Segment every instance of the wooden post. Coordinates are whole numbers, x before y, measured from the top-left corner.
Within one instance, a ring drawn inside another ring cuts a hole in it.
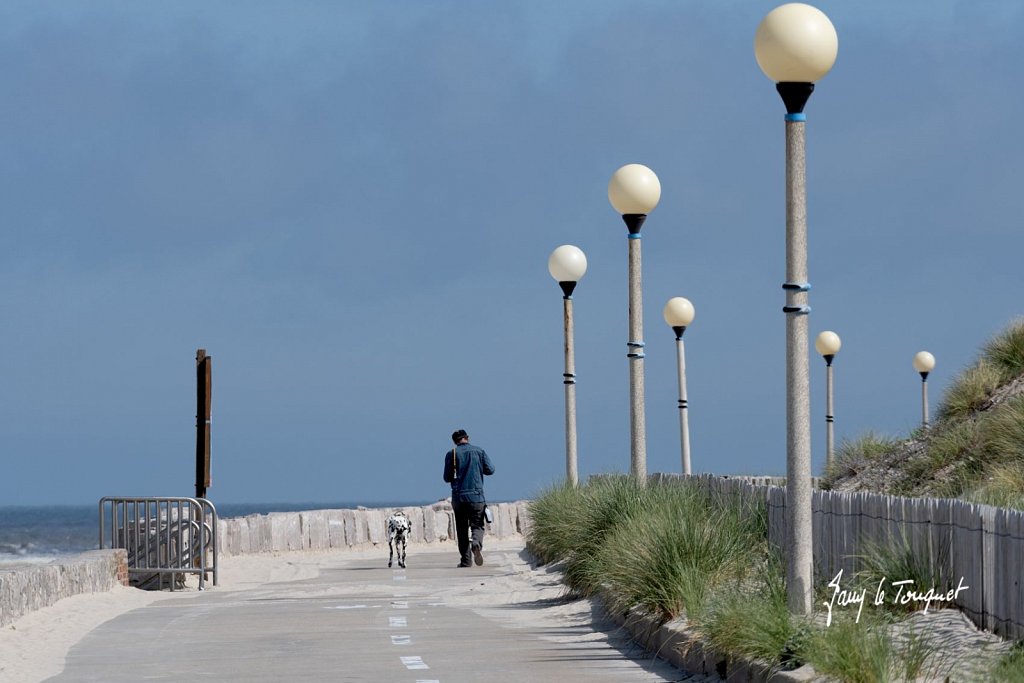
[[[206,355],[205,349],[198,349],[196,356],[197,394],[196,439],[196,498],[205,498],[207,490],[211,483],[211,454],[210,450],[211,438],[211,395],[212,375],[211,371],[212,359]]]

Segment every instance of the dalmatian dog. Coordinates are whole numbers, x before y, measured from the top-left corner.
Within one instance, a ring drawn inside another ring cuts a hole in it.
[[[389,557],[388,568],[392,567],[395,553],[397,549],[399,567],[405,568],[407,537],[411,529],[411,524],[404,511],[398,510],[387,519],[387,527],[390,556]]]

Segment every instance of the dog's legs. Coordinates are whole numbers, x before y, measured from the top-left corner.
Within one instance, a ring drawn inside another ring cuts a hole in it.
[[[393,537],[389,534],[389,558],[388,567],[391,568],[393,563],[394,553],[394,541]],[[400,556],[400,566],[402,561]]]
[[[406,567],[406,544],[407,542],[404,533],[400,540],[401,545],[399,551],[399,565],[402,569]]]

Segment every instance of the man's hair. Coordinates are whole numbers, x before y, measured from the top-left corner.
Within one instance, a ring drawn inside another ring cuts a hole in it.
[[[468,440],[469,436],[467,432],[463,429],[459,429],[452,433],[452,437],[453,443],[458,444],[460,440],[464,439]]]

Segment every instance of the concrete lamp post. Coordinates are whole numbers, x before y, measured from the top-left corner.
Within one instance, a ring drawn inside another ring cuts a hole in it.
[[[922,379],[922,428],[926,430],[930,428],[928,404],[927,381],[928,376],[935,366],[935,359],[933,355],[926,351],[920,351],[913,357],[913,367],[920,375]]]
[[[628,164],[615,171],[608,185],[608,198],[615,210],[622,216],[628,231],[628,264],[629,338],[627,343],[629,364],[630,388],[631,474],[642,482],[646,482],[646,438],[644,392],[644,360],[641,253],[641,228],[647,216],[657,205],[660,199],[661,187],[657,176],[648,167],[638,164]]]
[[[576,381],[574,361],[574,331],[572,294],[577,284],[586,272],[587,262],[584,252],[574,245],[563,245],[556,248],[551,254],[548,260],[548,271],[559,285],[563,293],[564,351],[564,368],[563,379],[565,398],[566,477],[571,486],[576,487],[578,483],[577,458],[576,403],[575,387]]]
[[[833,464],[834,446],[833,380],[832,361],[841,348],[841,339],[837,334],[831,331],[824,331],[819,334],[815,342],[816,351],[823,357],[826,363],[826,468],[830,470]]]
[[[682,471],[685,475],[691,474],[691,463],[688,421],[688,406],[685,373],[685,353],[683,335],[686,329],[692,322],[695,316],[695,311],[691,302],[683,297],[672,297],[666,304],[663,310],[663,316],[666,322],[676,334],[676,340],[679,398],[678,403],[680,419],[680,428]]]
[[[810,5],[791,3],[777,7],[766,15],[757,29],[754,42],[756,60],[763,72],[774,82],[786,108],[786,279],[784,284],[786,325],[787,441],[787,523],[789,543],[787,550],[787,601],[790,612],[799,616],[812,613],[813,582],[811,461],[808,360],[808,319],[807,242],[804,107],[814,89],[814,83],[829,72],[837,55],[838,41],[835,29],[825,14]]]

